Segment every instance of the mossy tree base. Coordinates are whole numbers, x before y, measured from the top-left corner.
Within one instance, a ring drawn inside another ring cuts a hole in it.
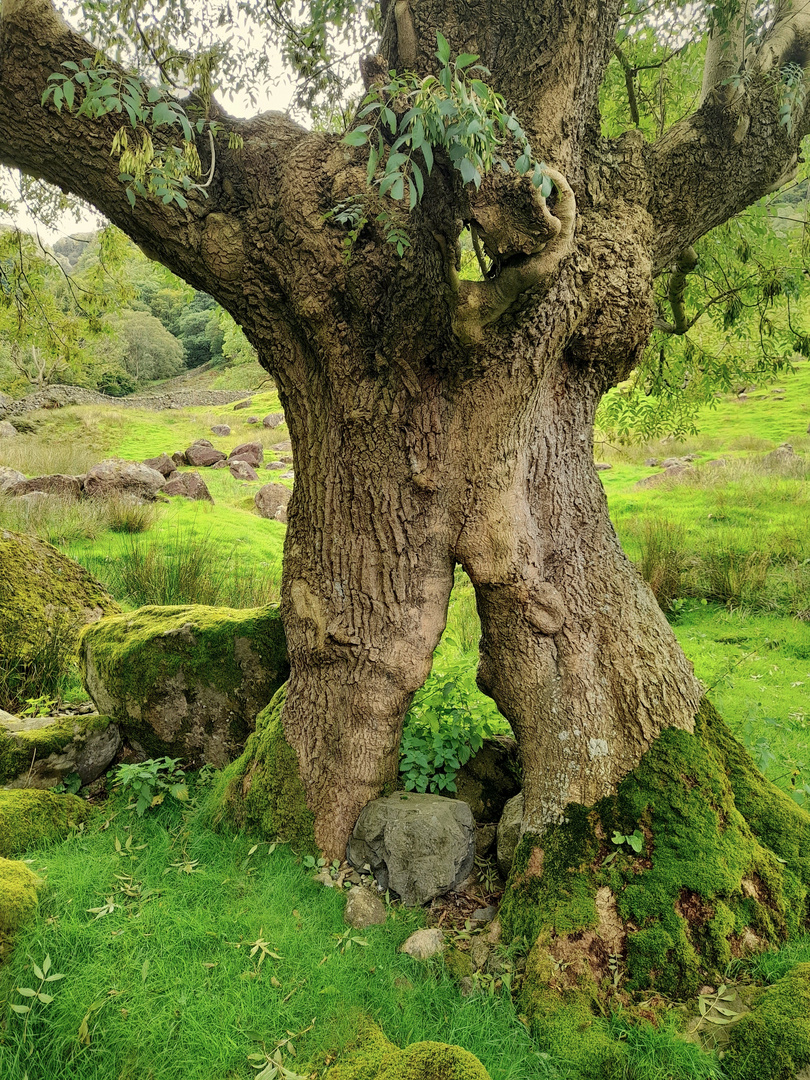
[[[578,1001],[587,1012],[591,1000],[634,991],[655,992],[679,999],[692,998],[703,984],[719,982],[729,960],[783,941],[807,926],[810,879],[810,816],[760,774],[746,752],[732,737],[709,702],[704,700],[697,716],[694,736],[675,729],[665,731],[615,793],[590,807],[569,805],[565,822],[540,837],[525,834],[518,849],[501,914],[507,937],[523,936],[531,947],[521,1007],[538,1022],[547,1023],[563,1004]],[[613,844],[614,832],[626,837],[639,830],[645,839],[639,854],[627,843]]]
[[[203,812],[214,827],[227,826],[249,832],[269,840],[279,839],[290,842],[296,850],[315,851],[314,817],[307,805],[296,754],[286,740],[281,721],[281,714],[286,697],[286,683],[276,693],[270,703],[257,717],[255,731],[248,740],[243,754],[222,772]]]

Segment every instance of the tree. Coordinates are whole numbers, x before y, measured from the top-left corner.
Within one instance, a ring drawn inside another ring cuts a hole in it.
[[[164,81],[148,96],[110,60],[96,78],[95,46],[71,30],[46,0],[2,0],[0,20],[0,159],[92,202],[154,258],[215,299],[235,318],[279,387],[293,443],[297,485],[290,505],[282,591],[291,673],[281,719],[283,738],[294,751],[319,847],[338,857],[361,807],[395,777],[403,712],[428,672],[444,623],[455,563],[463,565],[475,587],[482,628],[479,680],[514,728],[523,757],[526,832],[541,835],[571,802],[589,804],[613,790],[667,727],[691,732],[702,693],[659,608],[618,547],[593,462],[592,423],[599,399],[636,366],[655,322],[655,281],[667,278],[671,321],[677,325],[694,242],[789,177],[810,119],[803,87],[810,19],[805,3],[777,6],[771,19],[751,25],[734,4],[712,10],[701,105],[648,140],[634,127],[611,139],[599,133],[598,95],[613,49],[622,5],[540,0],[480,10],[450,3],[382,4],[378,52],[362,65],[379,110],[355,117],[350,138],[307,129],[278,112],[235,121],[210,98],[213,53],[196,65],[197,88],[182,105]],[[319,87],[331,27],[344,16],[351,30],[366,25],[351,3],[297,24],[279,7],[286,49]],[[433,145],[412,127],[401,172],[388,148],[419,91],[431,97],[433,116],[450,118]],[[486,272],[476,281],[459,280],[456,265],[459,237],[469,227]],[[465,97],[477,105],[491,137],[452,130],[452,111]],[[147,34],[143,63],[157,80],[160,48]],[[488,71],[476,84],[463,74],[478,55]],[[116,44],[126,61],[128,37],[115,27]],[[172,124],[184,126],[185,141],[172,141]]]

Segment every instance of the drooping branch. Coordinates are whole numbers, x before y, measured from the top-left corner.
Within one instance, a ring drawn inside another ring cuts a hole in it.
[[[684,296],[688,275],[696,268],[698,261],[698,256],[693,247],[689,246],[678,256],[673,267],[668,286],[668,299],[672,313],[672,322],[661,320],[656,320],[656,328],[669,334],[680,335],[686,334],[694,323],[687,318]]]
[[[110,152],[115,134],[128,120],[116,111],[94,118],[64,107],[57,109],[51,100],[42,105],[42,96],[50,74],[62,70],[66,60],[77,64],[95,54],[95,46],[74,32],[48,0],[0,0],[0,162],[46,181],[91,203],[146,251],[195,286],[226,302],[221,293],[225,260],[225,281],[239,276],[240,223],[233,216],[224,193],[225,161],[234,165],[231,190],[250,170],[266,175],[275,160],[306,133],[279,113],[239,122],[222,115],[225,140],[216,151],[217,177],[206,180],[207,189],[188,192],[187,206],[140,196],[132,207],[119,176],[119,162]],[[235,154],[223,153],[229,129],[244,133],[246,150],[240,162]],[[198,136],[199,150],[215,164],[207,133]],[[261,157],[246,146],[252,135],[261,148]],[[165,128],[151,132],[157,145]]]
[[[555,169],[545,169],[557,192],[554,215],[549,211],[544,198],[538,195],[537,200],[541,214],[552,236],[539,253],[521,258],[506,266],[492,279],[477,282],[459,281],[453,270],[454,286],[457,290],[457,306],[453,318],[453,330],[459,340],[468,345],[480,344],[484,340],[486,327],[494,323],[527,292],[547,290],[558,275],[560,266],[572,249],[576,222],[576,201],[573,191],[564,176]]]

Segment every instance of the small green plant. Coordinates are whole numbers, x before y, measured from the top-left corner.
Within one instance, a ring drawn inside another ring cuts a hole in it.
[[[53,715],[53,711],[57,705],[57,699],[48,695],[41,695],[41,696],[27,699],[25,708],[20,713],[20,717],[48,717]]]
[[[642,850],[644,841],[643,833],[638,828],[631,834],[622,834],[615,830],[611,839],[612,843],[618,846],[626,844],[634,851],[639,854]]]
[[[17,992],[25,998],[29,1000],[30,1004],[11,1003],[11,1009],[17,1014],[25,1017],[22,1036],[22,1043],[24,1047],[27,1040],[29,1022],[35,1002],[48,1006],[53,1000],[53,996],[43,992],[43,986],[47,983],[51,983],[65,978],[63,974],[50,972],[51,966],[50,954],[46,956],[41,967],[32,961],[32,968],[35,978],[40,982],[36,988],[26,987],[17,987]]]
[[[422,689],[416,695],[406,719],[400,749],[400,770],[406,789],[421,792],[456,791],[456,772],[482,747],[484,738],[503,730],[504,723],[493,702],[479,693],[475,683],[475,668],[468,656],[457,654],[451,658],[445,655],[434,663],[434,670]]]
[[[53,791],[61,793],[77,794],[82,786],[81,776],[77,772],[73,772],[66,775],[61,782],[54,786]]]
[[[163,803],[167,793],[179,801],[184,802],[189,798],[188,788],[184,780],[184,771],[177,766],[180,759],[165,757],[138,763],[127,763],[119,765],[114,777],[116,783],[120,784],[123,790],[131,789],[137,799],[134,807],[138,816],[142,817],[147,810]]]

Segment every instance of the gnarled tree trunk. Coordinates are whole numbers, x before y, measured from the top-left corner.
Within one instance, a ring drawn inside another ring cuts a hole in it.
[[[483,627],[480,680],[512,724],[520,743],[526,783],[526,826],[534,833],[559,820],[567,801],[590,802],[614,789],[665,727],[692,730],[699,687],[652,597],[619,550],[592,460],[592,421],[599,397],[630,372],[652,328],[652,284],[689,244],[779,182],[810,123],[800,101],[792,125],[778,124],[779,92],[770,76],[803,39],[805,14],[784,9],[756,55],[753,78],[736,96],[710,86],[700,109],[650,145],[636,130],[610,142],[598,134],[597,92],[609,58],[621,4],[512,0],[482,15],[459,0],[424,0],[388,8],[378,67],[433,72],[437,28],[455,53],[477,51],[518,116],[555,186],[546,202],[526,179],[493,174],[472,194],[440,152],[418,208],[385,207],[409,233],[410,247],[399,259],[375,218],[383,204],[366,185],[364,152],[271,112],[242,122],[212,110],[222,125],[208,197],[192,193],[186,207],[141,198],[131,208],[108,149],[121,120],[113,113],[96,120],[40,103],[48,74],[95,52],[42,0],[3,0],[0,9],[0,162],[19,167],[90,200],[153,256],[224,305],[243,328],[278,385],[291,433],[296,479],[289,515],[282,593],[292,672],[282,718],[285,739],[295,751],[318,843],[330,857],[340,856],[359,809],[395,776],[401,723],[412,694],[425,678],[444,624],[454,565],[463,564],[475,587]],[[456,247],[464,227],[472,226],[495,261],[491,277],[475,282],[458,281]],[[346,259],[344,229],[326,214],[348,197],[361,199],[367,220]],[[229,132],[245,140],[241,151],[227,149]]]

